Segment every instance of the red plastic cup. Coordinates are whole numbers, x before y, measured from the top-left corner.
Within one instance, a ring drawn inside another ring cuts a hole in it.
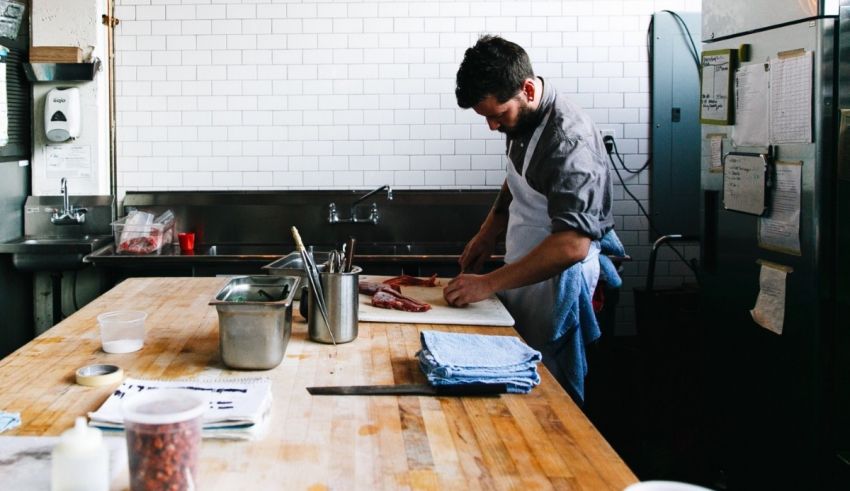
[[[195,233],[191,232],[187,232],[183,233],[179,233],[178,238],[181,251],[193,251],[195,244]]]

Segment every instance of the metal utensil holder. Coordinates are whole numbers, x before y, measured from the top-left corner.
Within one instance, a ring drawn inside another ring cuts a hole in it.
[[[311,340],[317,342],[331,344],[335,340],[337,344],[350,342],[357,338],[358,333],[359,281],[359,275],[363,269],[357,266],[352,267],[351,271],[343,273],[339,272],[328,273],[322,264],[320,268],[320,277],[330,326],[330,330],[333,335],[333,340],[323,319],[320,314],[313,295],[308,295],[308,333]]]

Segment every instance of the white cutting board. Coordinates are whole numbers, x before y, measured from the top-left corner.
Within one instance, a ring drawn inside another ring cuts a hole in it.
[[[443,297],[443,289],[449,280],[445,278],[438,278],[439,286],[433,287],[409,286],[401,286],[402,294],[430,304],[432,308],[425,312],[409,312],[375,307],[371,305],[371,296],[359,294],[359,308],[358,317],[360,321],[371,322],[440,324],[494,326],[514,326],[514,320],[500,300],[494,296],[483,301],[474,303],[464,307],[450,307]],[[381,282],[392,277],[388,276],[380,276],[360,275],[360,281]]]

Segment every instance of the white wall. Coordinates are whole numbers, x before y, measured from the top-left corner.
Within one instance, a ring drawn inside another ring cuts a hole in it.
[[[33,142],[32,195],[59,195],[60,177],[68,177],[69,194],[80,195],[109,195],[108,75],[105,64],[103,70],[97,74],[95,80],[89,82],[39,83],[33,85]],[[32,46],[75,46],[82,48],[86,61],[96,57],[106,62],[106,29],[101,22],[105,2],[94,0],[39,0],[32,3]],[[47,92],[54,87],[78,87],[81,95],[81,133],[79,138],[71,142],[58,144],[47,142],[44,130],[44,103]],[[76,146],[83,149],[83,155],[88,155],[86,162],[61,158],[68,146]],[[47,158],[51,150],[57,150],[60,157]]]
[[[612,129],[629,166],[638,167],[647,160],[649,107],[646,32],[651,13],[659,10],[700,11],[700,0],[520,1],[425,1],[117,0],[117,82],[119,189],[124,190],[294,189],[367,188],[386,183],[398,188],[478,188],[499,186],[506,175],[503,136],[489,131],[482,117],[457,108],[454,96],[454,76],[465,49],[483,33],[497,33],[526,47],[537,72],[588,110],[602,129]],[[619,320],[631,324],[631,287],[643,281],[649,249],[646,220],[618,185],[615,191],[617,230],[636,261],[625,266],[626,286]],[[688,274],[686,267],[663,254],[658,270],[660,284],[681,282]],[[633,193],[645,201],[648,197],[648,174],[626,177]]]

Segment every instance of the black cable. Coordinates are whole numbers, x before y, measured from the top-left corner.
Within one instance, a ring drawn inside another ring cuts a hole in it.
[[[670,10],[662,10],[662,12],[670,13],[679,24],[684,30],[690,43],[691,49],[690,51],[696,66],[698,70],[701,70],[701,64],[699,58],[699,53],[696,48],[692,35],[686,23],[677,13]]]
[[[660,11],[671,15],[685,32],[690,45],[689,50],[698,71],[702,71],[699,59],[699,53],[696,48],[692,35],[687,25],[680,15],[673,11],[669,10]],[[620,155],[613,137],[607,136],[604,138],[607,148],[609,143],[607,140],[610,138],[613,149],[620,163],[623,170],[631,174],[638,174],[646,169],[650,166],[652,159],[650,155],[645,164],[636,170],[631,169],[626,166],[621,155]],[[650,21],[646,34],[647,59],[652,63],[652,53],[651,48],[652,44],[651,37],[654,25],[654,15]],[[611,151],[609,147],[609,156]]]
[[[616,155],[622,167],[622,169],[631,174],[638,174],[642,172],[648,168],[651,162],[651,158],[648,158],[646,162],[643,166],[636,170],[631,169],[626,166],[622,157],[619,153],[614,137],[610,135],[606,135],[603,139],[603,141],[606,145],[606,149],[611,148]],[[611,154],[611,150],[609,150],[609,158]]]
[[[611,153],[607,154],[617,176],[624,190],[630,198],[634,200],[638,206],[641,212],[647,220],[650,229],[656,234],[660,236],[663,235],[655,227],[650,216],[640,201],[629,189],[615,164]],[[683,263],[687,265],[699,282],[698,272],[694,264],[693,264],[686,259],[683,254],[670,243],[665,243],[678,257]]]

